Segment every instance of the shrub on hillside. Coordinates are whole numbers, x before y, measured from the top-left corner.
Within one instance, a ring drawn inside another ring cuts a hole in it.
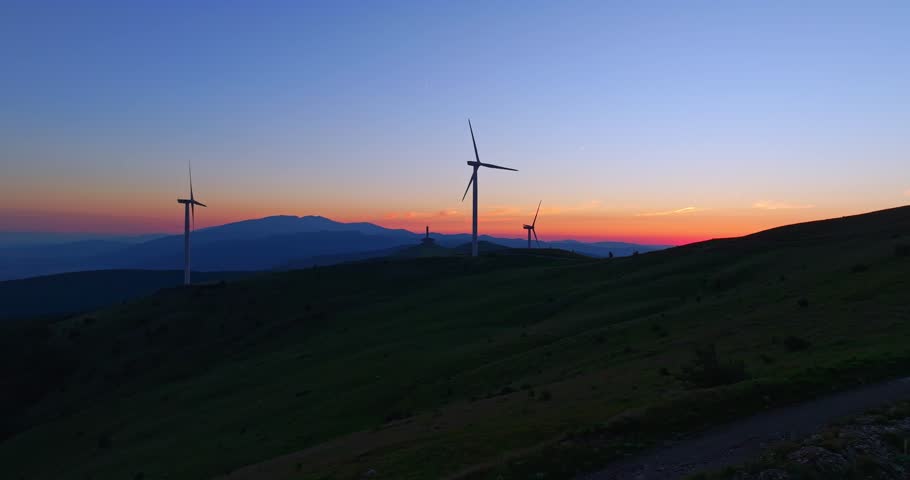
[[[791,352],[801,351],[807,349],[811,346],[811,342],[803,338],[795,336],[789,336],[784,339],[783,344],[786,349]]]
[[[386,415],[385,422],[388,423],[409,418],[413,416],[412,412],[401,410],[395,410]]]
[[[707,388],[736,383],[748,379],[750,375],[746,372],[744,362],[721,362],[718,357],[715,344],[708,344],[707,346],[695,349],[695,357],[690,365],[683,367],[677,378],[693,388]]]
[[[895,246],[895,256],[900,257],[906,257],[910,256],[910,244],[901,244]]]
[[[112,444],[111,435],[107,433],[103,433],[105,434],[100,435],[97,441],[97,447],[100,449],[107,449],[111,448]]]

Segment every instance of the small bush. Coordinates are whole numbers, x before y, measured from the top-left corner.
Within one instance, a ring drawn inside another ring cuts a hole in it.
[[[904,436],[899,433],[890,431],[885,431],[882,435],[882,439],[889,445],[893,448],[899,451],[904,452],[908,445],[908,438]]]
[[[895,256],[900,257],[910,257],[910,244],[901,244],[895,246]]]
[[[811,342],[803,338],[795,336],[789,336],[784,339],[783,344],[786,349],[791,352],[802,351],[807,349],[811,346]]]
[[[764,364],[770,364],[774,363],[774,358],[766,354],[761,354],[760,358]]]
[[[855,264],[850,269],[851,273],[860,273],[865,272],[868,270],[868,266],[864,264]]]
[[[710,344],[702,348],[695,348],[695,357],[690,365],[683,367],[682,371],[677,378],[694,388],[708,388],[740,382],[749,378],[743,361],[723,363],[718,359],[715,344]]]
[[[387,423],[399,420],[403,420],[411,417],[414,415],[410,412],[404,411],[393,411],[386,416],[385,421]]]
[[[797,305],[802,308],[807,308],[809,305],[808,299],[804,297],[802,298],[801,298],[797,301]]]
[[[543,390],[537,398],[541,401],[549,401],[553,398],[549,390]]]

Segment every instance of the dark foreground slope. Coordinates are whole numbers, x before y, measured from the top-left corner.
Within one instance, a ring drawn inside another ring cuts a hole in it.
[[[556,479],[599,467],[623,448],[629,449],[678,432],[857,382],[910,372],[910,259],[904,255],[910,238],[910,207],[779,229],[739,239],[721,240],[621,259],[596,260],[553,254],[498,254],[473,260],[461,257],[385,260],[268,275],[238,282],[160,292],[152,297],[85,317],[5,325],[2,339],[3,391],[18,394],[2,398],[6,436],[0,445],[0,463],[11,478],[89,478],[198,479],[230,474],[230,478],[359,478],[368,472],[379,478],[437,478],[463,473],[480,477],[527,478],[543,472]],[[719,365],[687,368],[697,345],[715,344]]]

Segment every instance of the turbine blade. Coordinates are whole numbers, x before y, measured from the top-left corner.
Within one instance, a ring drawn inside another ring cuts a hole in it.
[[[196,205],[203,207],[207,207],[208,206],[198,201],[193,200],[193,204]]]
[[[473,130],[470,119],[469,120],[469,127],[471,134],[473,146],[475,154],[476,162],[481,163],[479,158],[479,154],[477,148]]]
[[[475,179],[477,172],[476,167],[471,177],[464,193],[462,201],[464,201],[469,190],[471,186]]]
[[[192,201],[194,198],[193,194],[192,177],[191,162],[188,162],[189,177],[190,193],[191,191],[190,200]]]
[[[495,164],[481,163],[482,166],[491,168],[498,169],[513,171],[519,171],[516,169],[505,167],[494,165]]]
[[[191,231],[195,231],[195,207],[194,209],[196,202],[194,201],[190,204],[191,212]]]
[[[536,233],[536,230],[532,229],[532,231],[534,235],[535,240],[537,243],[538,248],[540,247],[540,243]]]
[[[542,199],[539,203],[538,208],[533,221],[531,225],[532,227],[533,228],[536,224],[536,220],[538,217],[540,207],[542,203]]]

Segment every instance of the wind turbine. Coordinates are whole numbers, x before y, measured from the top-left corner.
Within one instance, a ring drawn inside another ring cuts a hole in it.
[[[533,231],[534,238],[537,243],[538,248],[540,247],[540,243],[535,230],[536,221],[542,201],[540,201],[538,207],[537,211],[531,225],[526,225],[528,224],[523,225],[523,229],[528,230],[528,248],[531,249],[531,235]]]
[[[184,273],[184,284],[189,286],[191,282],[190,255],[190,242],[191,218],[192,214],[192,228],[194,231],[195,215],[195,206],[198,205],[202,207],[206,207],[206,205],[196,200],[193,193],[191,165],[190,164],[189,169],[190,199],[178,199],[177,202],[184,205],[185,209],[185,218],[184,241],[185,252]]]
[[[472,243],[472,257],[478,256],[478,242],[477,238],[478,230],[478,171],[480,167],[485,167],[513,171],[518,171],[518,170],[486,163],[480,161],[472,126],[469,119],[469,127],[471,134],[475,155],[476,161],[468,161],[466,164],[473,167],[473,173],[462,199],[463,202],[469,190],[473,184],[473,220]]]

